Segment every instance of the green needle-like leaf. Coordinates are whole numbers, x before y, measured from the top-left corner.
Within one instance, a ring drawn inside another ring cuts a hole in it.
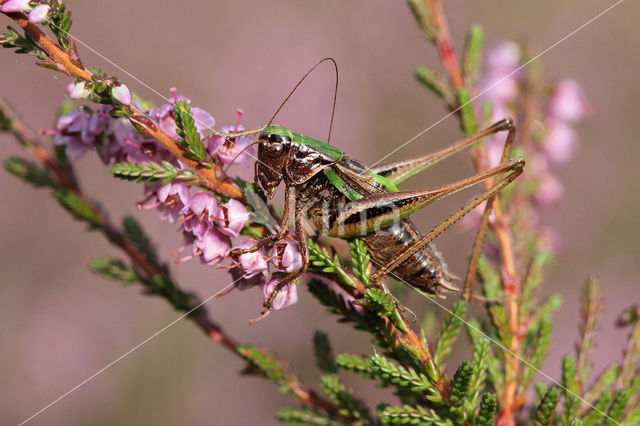
[[[314,351],[316,358],[316,362],[320,370],[325,373],[337,373],[337,367],[332,353],[332,349],[327,334],[319,331],[314,332],[313,341]]]
[[[438,364],[441,364],[446,357],[451,351],[453,344],[454,344],[461,329],[466,311],[467,310],[466,305],[463,301],[459,301],[454,303],[449,314],[442,324],[441,329],[435,339],[434,361]]]

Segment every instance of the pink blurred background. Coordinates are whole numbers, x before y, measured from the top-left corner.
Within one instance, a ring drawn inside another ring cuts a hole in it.
[[[308,67],[324,56],[334,56],[340,67],[340,88],[332,143],[370,164],[445,115],[442,103],[412,80],[412,71],[417,64],[438,65],[434,50],[417,28],[405,3],[382,1],[273,1],[107,2],[66,1],[74,16],[73,35],[167,97],[172,86],[216,117],[216,127],[235,122],[235,108],[244,108],[246,127],[261,126]],[[0,197],[4,199],[0,272],[0,333],[2,344],[0,351],[0,424],[14,424],[28,417],[177,317],[161,299],[141,296],[139,287],[124,288],[88,273],[87,262],[97,255],[119,255],[97,234],[89,234],[63,212],[46,192],[34,189],[1,172]],[[540,58],[550,80],[571,76],[583,83],[597,113],[578,127],[583,141],[576,158],[558,173],[567,187],[562,204],[544,214],[544,222],[556,228],[565,245],[543,285],[543,293],[561,292],[565,304],[556,316],[552,352],[544,371],[559,378],[559,357],[572,350],[577,336],[579,290],[588,274],[596,274],[605,289],[604,316],[596,348],[596,371],[619,357],[627,331],[613,329],[619,310],[638,300],[638,239],[640,235],[640,208],[637,163],[640,150],[636,134],[640,31],[637,27],[639,4],[628,0]],[[274,424],[277,407],[298,404],[291,396],[279,394],[274,385],[257,378],[237,375],[243,364],[223,348],[205,339],[190,321],[181,321],[35,418],[31,424]],[[318,376],[310,344],[313,329],[329,331],[335,351],[368,354],[374,349],[366,335],[335,323],[303,288],[300,303],[250,328],[246,322],[260,312],[260,292],[235,292],[208,305],[211,315],[241,342],[259,342],[276,349],[306,383],[313,384]],[[609,6],[613,1],[466,2],[453,0],[446,3],[454,37],[459,47],[471,22],[484,25],[487,43],[508,39],[530,43],[536,52],[545,49]],[[0,94],[19,110],[33,129],[52,128],[55,108],[63,98],[68,78],[35,67],[33,58],[4,50],[0,56],[3,73]],[[154,212],[135,213],[135,202],[141,199],[141,186],[114,180],[92,154],[77,164],[86,191],[104,203],[116,219],[133,212],[158,243],[165,260],[181,242],[175,226],[161,221]],[[278,122],[324,140],[330,115],[333,75],[328,65],[315,73],[287,105]],[[230,282],[229,275],[192,262],[173,266],[178,283],[206,298]],[[460,137],[456,119],[448,119],[392,157],[398,159],[431,151]],[[473,235],[455,228],[437,241],[453,271],[463,272]],[[443,183],[472,172],[467,159],[463,155],[411,182],[410,188]],[[84,64],[119,76],[134,92],[159,104],[164,100],[83,46],[78,46]],[[471,196],[468,192],[417,214],[416,221],[426,230]],[[348,374],[345,380],[374,405],[390,394]],[[12,140],[1,135],[1,158],[22,153]],[[438,308],[412,296],[408,306],[442,315]],[[465,344],[458,345],[449,366],[469,356]]]

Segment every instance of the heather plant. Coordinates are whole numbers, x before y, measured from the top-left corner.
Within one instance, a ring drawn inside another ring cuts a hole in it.
[[[564,188],[555,173],[556,167],[569,161],[580,143],[574,125],[594,111],[579,83],[569,78],[549,83],[526,47],[508,40],[484,47],[482,27],[471,26],[463,49],[454,48],[441,1],[408,0],[417,24],[438,51],[443,71],[422,65],[415,69],[415,78],[459,120],[461,131],[468,136],[504,117],[513,117],[519,130],[515,155],[527,158],[526,172],[495,199],[491,216],[478,208],[463,219],[464,226],[489,230],[477,270],[468,271],[477,277],[487,316],[468,318],[466,302],[456,301],[436,331],[424,330],[406,307],[372,279],[373,265],[365,244],[357,239],[349,243],[350,256],[338,256],[333,243],[323,237],[309,240],[309,274],[279,290],[272,303],[274,312],[294,305],[303,286],[343,324],[371,335],[376,348],[374,355],[334,353],[328,335],[318,331],[312,336],[295,336],[312,340],[320,379],[316,390],[297,378],[291,366],[262,345],[238,342],[207,314],[206,301],[232,291],[261,291],[267,301],[284,276],[300,268],[303,259],[295,241],[289,235],[252,253],[238,250],[254,247],[261,238],[274,232],[283,217],[265,203],[258,187],[234,174],[238,167],[253,165],[255,131],[244,129],[240,110],[236,122],[215,130],[215,118],[173,88],[167,103],[155,107],[129,91],[124,81],[84,65],[70,32],[72,16],[61,1],[1,1],[0,11],[15,22],[0,38],[2,46],[35,56],[39,65],[68,76],[67,96],[81,104],[65,103],[54,128],[35,136],[4,101],[0,106],[0,129],[11,134],[31,158],[11,157],[3,162],[9,174],[49,192],[73,217],[104,237],[122,252],[122,256],[91,259],[90,270],[109,280],[142,286],[147,294],[161,297],[213,339],[247,362],[244,372],[264,378],[298,400],[298,405],[277,409],[276,418],[284,423],[333,424],[541,424],[640,424],[640,378],[640,327],[638,307],[630,307],[620,315],[619,326],[631,328],[628,345],[620,360],[595,378],[591,370],[592,347],[601,310],[601,286],[590,277],[583,288],[578,344],[562,360],[561,377],[552,377],[543,372],[553,327],[553,315],[562,305],[558,295],[540,298],[539,289],[559,243],[555,231],[539,221],[539,212],[560,201]],[[178,262],[199,260],[204,266],[228,269],[233,282],[206,300],[183,290],[172,276],[167,260],[159,258],[154,244],[132,215],[113,223],[105,207],[83,190],[73,164],[96,153],[114,177],[140,185],[139,211],[153,211],[182,233],[184,244],[175,254]],[[395,398],[370,408],[342,380],[351,373],[393,390]],[[494,137],[471,148],[471,160],[479,172],[499,163],[503,141]],[[468,339],[472,355],[449,376],[444,368],[454,343],[463,333]],[[271,310],[251,322],[264,320]],[[446,310],[436,298],[430,301]]]

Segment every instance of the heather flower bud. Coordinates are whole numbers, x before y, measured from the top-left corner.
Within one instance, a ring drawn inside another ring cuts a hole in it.
[[[124,105],[128,106],[131,104],[132,98],[131,94],[129,90],[125,84],[116,83],[112,89],[112,95],[114,99],[115,99]]]
[[[275,297],[272,303],[272,308],[275,310],[282,310],[298,302],[297,287],[294,283],[289,283],[282,288]],[[263,287],[263,294],[265,301],[267,300],[280,282],[281,278],[273,278]]]
[[[246,207],[240,202],[234,199],[224,204],[220,207],[216,221],[220,232],[231,237],[237,237],[239,234],[245,226],[249,219],[249,213]]]
[[[85,82],[83,81],[82,81],[75,84],[69,93],[70,98],[73,99],[87,99],[91,94],[91,90],[87,87]]]
[[[48,4],[40,4],[35,7],[29,14],[28,18],[30,23],[37,24],[44,22],[47,18],[51,8]]]
[[[28,12],[32,9],[29,4],[30,0],[9,0],[0,7],[0,11],[5,13],[18,12]]]
[[[271,261],[274,268],[281,272],[285,272],[290,273],[300,269],[302,266],[302,258],[296,242],[291,240],[285,240],[276,243],[270,253],[272,259]]]

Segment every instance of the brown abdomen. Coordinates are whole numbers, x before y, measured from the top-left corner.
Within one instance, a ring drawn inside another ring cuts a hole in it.
[[[453,276],[449,271],[440,253],[432,245],[426,245],[400,264],[392,273],[398,277],[416,286],[421,290],[435,295],[445,292],[457,291],[457,287],[451,283]],[[389,227],[360,238],[365,242],[371,257],[380,268],[395,260],[421,239],[422,234],[409,219],[404,219]]]

